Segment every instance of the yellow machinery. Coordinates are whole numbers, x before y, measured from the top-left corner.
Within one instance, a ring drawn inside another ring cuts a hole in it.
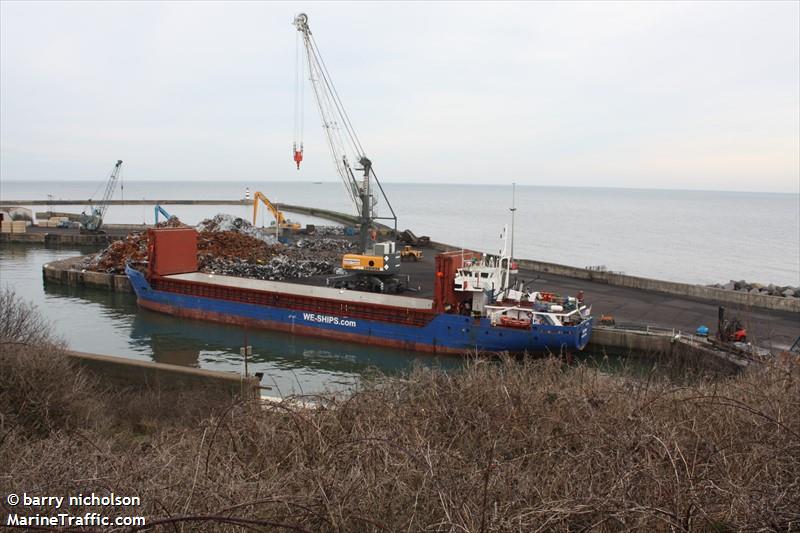
[[[342,260],[342,268],[346,270],[359,270],[366,271],[383,272],[385,264],[383,257],[357,254],[344,254]]]
[[[409,260],[418,261],[422,260],[423,256],[423,252],[420,250],[412,248],[410,245],[406,245],[400,252],[401,260]]]
[[[285,218],[282,212],[263,195],[259,190],[254,193],[253,208],[253,225],[256,225],[259,201],[263,202],[272,214],[275,219],[275,222],[279,228],[287,228],[292,230],[296,230],[300,229],[300,224],[289,221]]]
[[[349,271],[362,271],[374,273],[391,274],[395,274],[399,271],[400,263],[400,254],[396,250],[394,242],[388,241],[381,243],[376,243],[369,249],[367,254],[345,254],[342,258],[342,268]]]

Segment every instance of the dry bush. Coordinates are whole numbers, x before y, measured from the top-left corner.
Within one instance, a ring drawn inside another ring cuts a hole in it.
[[[19,298],[10,287],[0,288],[0,341],[4,344],[18,343],[22,344],[33,343],[40,344],[57,342],[52,333],[51,327],[38,312],[34,305]]]
[[[11,289],[5,288],[0,293],[0,439],[9,431],[21,431],[43,435],[67,427],[86,427],[95,414],[101,409],[103,401],[97,394],[95,383],[88,375],[71,366],[64,352],[63,343],[54,337],[50,325],[43,319],[34,306],[17,297]]]
[[[153,529],[164,531],[358,531],[705,530],[800,530],[800,369],[767,364],[726,380],[686,379],[679,383],[647,376],[608,375],[588,366],[566,367],[558,359],[490,362],[477,360],[455,373],[419,367],[404,379],[374,380],[347,398],[299,397],[280,403],[211,404],[199,394],[105,390],[71,367],[32,308],[21,306],[2,314],[13,318],[0,326],[0,434],[0,494],[72,495],[94,493],[141,497],[142,507],[125,509],[81,507],[58,510],[77,516],[93,511],[110,516],[143,514]],[[26,513],[53,514],[53,509],[27,508]]]
[[[718,383],[699,382],[678,386],[662,381],[606,375],[588,367],[568,368],[555,360],[518,362],[506,360],[496,363],[477,362],[453,374],[420,368],[405,379],[369,385],[347,398],[305,397],[277,404],[246,403],[220,408],[200,424],[162,424],[141,441],[96,431],[57,431],[42,439],[15,433],[0,446],[0,490],[65,495],[95,491],[140,496],[144,505],[135,512],[150,516],[150,524],[159,531],[383,531],[665,530],[797,530],[800,526],[800,380],[797,370],[766,366]],[[94,509],[109,515],[120,514],[112,509]]]

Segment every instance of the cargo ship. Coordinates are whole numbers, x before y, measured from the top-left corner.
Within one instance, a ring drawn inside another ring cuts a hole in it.
[[[466,250],[441,253],[436,256],[432,299],[428,298],[340,289],[297,282],[282,282],[252,279],[198,272],[197,257],[197,232],[191,228],[149,229],[148,259],[144,268],[127,265],[126,271],[140,307],[185,318],[207,320],[249,327],[276,330],[292,334],[318,337],[439,354],[461,354],[469,352],[552,353],[582,350],[590,339],[593,321],[590,306],[584,303],[582,296],[562,298],[548,293],[525,291],[522,286],[511,288],[510,275],[516,273],[516,266],[504,251],[497,257]]]

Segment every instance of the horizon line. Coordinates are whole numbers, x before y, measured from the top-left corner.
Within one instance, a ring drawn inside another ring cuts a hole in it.
[[[479,186],[512,187],[512,185],[523,187],[576,189],[625,190],[664,191],[699,192],[750,193],[777,194],[789,194],[800,195],[800,189],[792,191],[725,189],[709,189],[695,188],[691,189],[662,187],[636,187],[589,185],[550,185],[509,182],[504,184],[492,183],[440,182],[389,181],[383,184],[434,186],[438,185],[451,186]],[[0,184],[4,182],[25,183],[60,182],[105,182],[108,178],[80,178],[58,179],[38,179],[0,179]],[[197,180],[154,178],[132,178],[136,182],[195,183],[199,182],[206,183],[220,183],[226,181],[222,179],[195,179]],[[340,183],[340,180],[270,180],[263,183],[294,183],[321,184]],[[230,181],[233,183],[246,183],[258,180],[246,179]],[[129,177],[123,181],[132,181]]]

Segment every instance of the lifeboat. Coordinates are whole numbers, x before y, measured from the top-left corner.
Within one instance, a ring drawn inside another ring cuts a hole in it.
[[[499,321],[502,326],[515,328],[522,329],[528,329],[531,325],[531,320],[527,319],[517,318],[517,319],[507,316],[502,316]]]

